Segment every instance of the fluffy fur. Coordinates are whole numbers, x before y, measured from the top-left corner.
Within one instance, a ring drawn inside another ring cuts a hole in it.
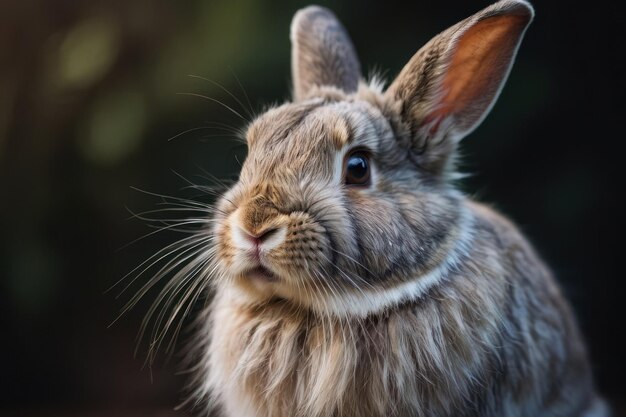
[[[449,180],[454,171],[454,155],[458,141],[480,123],[497,98],[533,12],[527,3],[517,0],[503,0],[443,32],[418,52],[387,90],[360,82],[359,64],[346,32],[328,10],[313,6],[297,13],[292,28],[295,101],[270,110],[251,123],[246,134],[249,150],[239,181],[219,200],[213,221],[211,252],[215,254],[210,281],[216,295],[199,319],[194,400],[207,402],[208,408],[228,417],[487,416],[604,416],[608,412],[594,390],[584,346],[570,310],[546,267],[512,224],[484,205],[472,202],[453,188]],[[343,181],[346,156],[354,149],[365,149],[371,156],[372,184],[362,187],[346,186]]]

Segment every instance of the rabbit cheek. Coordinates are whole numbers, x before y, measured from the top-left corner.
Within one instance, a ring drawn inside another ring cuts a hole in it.
[[[289,283],[301,287],[307,280],[321,277],[324,266],[330,258],[330,249],[325,229],[307,214],[300,212],[295,212],[289,215],[289,223],[287,235],[283,244],[268,254],[268,261],[276,267],[278,271],[288,279]]]
[[[223,273],[218,275],[225,276],[224,271],[225,272],[233,268],[236,252],[235,248],[231,245],[230,228],[221,223],[213,230],[217,241],[216,248],[217,246],[217,253],[216,255]]]

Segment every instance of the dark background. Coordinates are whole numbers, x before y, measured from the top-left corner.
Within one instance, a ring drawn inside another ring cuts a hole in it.
[[[220,178],[234,178],[246,150],[221,129],[196,130],[167,141],[183,131],[217,121],[240,129],[246,122],[213,101],[179,94],[189,92],[210,96],[242,112],[236,101],[213,83],[188,77],[188,73],[212,79],[246,102],[236,78],[240,79],[257,113],[269,104],[283,102],[289,95],[289,23],[294,11],[308,3],[301,1],[224,1],[98,0],[83,2],[64,0],[4,0],[0,6],[0,414],[15,415],[168,415],[179,399],[184,376],[176,375],[176,356],[168,363],[162,354],[151,368],[144,366],[145,346],[133,357],[139,323],[155,293],[110,328],[106,328],[130,296],[103,292],[157,249],[181,237],[173,233],[160,233],[122,249],[124,245],[151,231],[143,220],[129,219],[127,208],[135,212],[156,209],[160,199],[130,187],[165,195],[190,196],[182,176],[200,184],[208,184],[207,173]],[[466,191],[496,206],[518,223],[555,271],[577,313],[590,350],[600,389],[618,406],[626,394],[623,284],[622,199],[624,86],[622,15],[617,2],[586,4],[585,9],[565,1],[535,1],[537,17],[528,32],[507,85],[492,113],[464,143],[464,171],[474,174],[462,183]],[[406,1],[343,0],[329,4],[350,31],[365,71],[382,69],[389,80],[416,50],[433,35],[487,5],[488,1]]]

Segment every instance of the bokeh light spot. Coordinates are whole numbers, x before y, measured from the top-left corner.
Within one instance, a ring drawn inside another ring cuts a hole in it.
[[[111,165],[120,161],[137,149],[140,144],[146,123],[146,104],[143,96],[136,92],[123,91],[112,93],[105,96],[96,103],[90,117],[88,118],[85,134],[81,136],[80,146],[83,153],[88,159],[104,165]]]
[[[86,87],[99,80],[111,66],[117,56],[119,45],[119,28],[113,20],[102,17],[98,17],[85,20],[69,31],[60,46],[58,61],[60,82],[73,87]]]

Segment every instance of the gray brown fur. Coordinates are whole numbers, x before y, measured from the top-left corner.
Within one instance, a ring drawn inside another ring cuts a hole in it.
[[[211,280],[216,296],[199,320],[194,398],[227,417],[478,416],[538,416],[601,417],[609,413],[595,392],[583,342],[571,311],[548,270],[513,224],[484,205],[470,201],[451,186],[457,142],[479,123],[493,104],[507,76],[525,28],[532,18],[532,8],[520,0],[503,0],[439,35],[413,58],[385,93],[379,85],[361,83],[358,61],[344,29],[329,11],[315,6],[297,13],[292,29],[295,101],[270,110],[252,123],[247,132],[249,151],[238,182],[219,201],[214,220],[215,251]],[[495,15],[505,20],[490,22],[504,35],[492,37],[500,45],[487,51],[490,68],[475,71],[487,81],[479,97],[461,96],[464,106],[445,104],[445,83],[463,82],[463,74],[445,82],[467,32],[492,30],[478,23]],[[343,186],[341,169],[344,152],[359,146],[370,150],[374,174],[371,187],[359,188]],[[250,276],[251,265],[240,236],[242,230],[256,236],[274,229],[273,246],[262,253],[263,265],[273,273],[276,280],[262,281]],[[434,112],[439,119],[434,124],[429,117]]]
[[[298,49],[292,54],[292,69],[294,80],[294,96],[296,100],[301,100],[306,98],[312,87],[328,85],[340,87],[343,91],[350,92],[356,91],[360,76],[360,64],[349,37],[341,24],[336,20],[331,12],[324,8],[312,6],[295,14],[292,27],[291,38],[294,49]]]

